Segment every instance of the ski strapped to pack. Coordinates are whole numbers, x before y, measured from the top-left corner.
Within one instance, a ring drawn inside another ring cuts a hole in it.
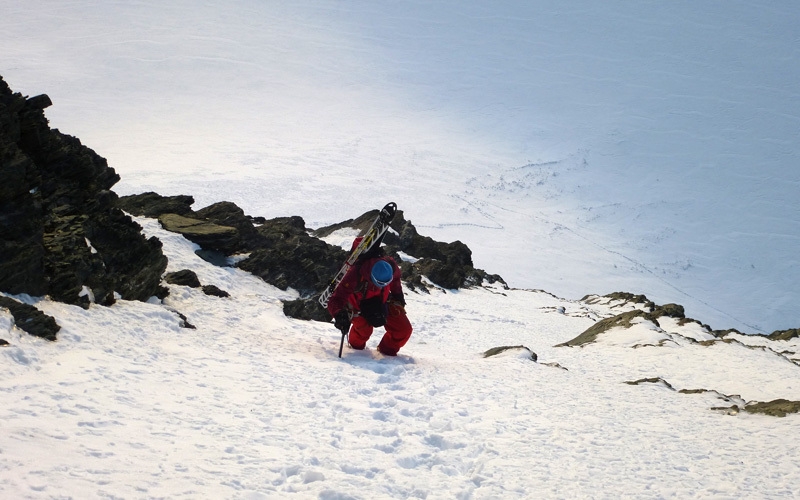
[[[390,202],[383,207],[377,217],[369,228],[364,234],[360,242],[349,256],[342,267],[319,297],[319,303],[326,308],[331,297],[346,274],[355,263],[359,257],[372,249],[375,244],[379,245],[385,232],[386,232],[397,211],[397,206],[394,202]]]

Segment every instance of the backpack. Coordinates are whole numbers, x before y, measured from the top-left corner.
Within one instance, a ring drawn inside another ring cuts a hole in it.
[[[388,306],[384,303],[382,295],[377,295],[370,298],[364,299],[360,302],[360,314],[372,327],[381,327],[385,325],[388,312]]]

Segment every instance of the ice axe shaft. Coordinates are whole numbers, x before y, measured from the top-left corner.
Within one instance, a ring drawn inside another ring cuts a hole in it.
[[[338,356],[340,358],[342,358],[343,347],[346,334],[344,331],[342,334],[340,346]]]

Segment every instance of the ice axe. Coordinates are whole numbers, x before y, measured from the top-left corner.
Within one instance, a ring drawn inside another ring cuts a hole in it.
[[[344,341],[347,334],[350,328],[351,323],[352,319],[352,314],[347,311],[340,311],[337,315],[335,325],[342,333],[338,357],[341,358],[342,356]],[[346,320],[343,318],[346,317]]]

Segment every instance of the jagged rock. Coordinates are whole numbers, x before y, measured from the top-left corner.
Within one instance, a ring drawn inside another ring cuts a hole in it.
[[[193,288],[201,288],[206,295],[221,297],[229,297],[230,294],[214,285],[201,285],[201,283],[195,272],[187,269],[182,270],[166,274],[163,280],[170,284],[182,286],[187,286]]]
[[[331,317],[325,308],[321,306],[316,298],[298,299],[290,301],[284,301],[283,306],[283,311],[286,316],[298,319],[319,321],[324,322],[330,322]]]
[[[645,318],[653,322],[656,326],[660,326],[657,319],[665,316],[677,319],[677,323],[680,327],[690,323],[695,323],[703,328],[710,334],[719,337],[724,336],[727,332],[712,331],[710,327],[694,319],[686,317],[684,307],[678,304],[672,303],[661,305],[657,305],[651,301],[644,295],[637,295],[626,292],[616,292],[600,296],[591,294],[583,297],[581,301],[587,304],[601,304],[609,306],[611,309],[619,307],[629,307],[632,305],[642,305],[646,314]],[[601,325],[596,325],[592,328],[604,328],[605,323]],[[621,326],[630,327],[626,324]],[[635,313],[637,316],[641,313]]]
[[[571,346],[569,347],[580,346],[594,342],[600,334],[616,327],[620,327],[631,328],[633,319],[641,317],[652,322],[656,325],[659,325],[657,319],[647,312],[636,309],[608,318],[599,321],[570,341],[556,345],[556,347]]]
[[[779,399],[767,402],[748,403],[744,408],[745,411],[749,413],[758,413],[772,416],[783,417],[791,413],[800,413],[800,401],[791,401],[784,399]]]
[[[141,216],[153,218],[157,218],[164,214],[171,213],[186,216],[192,216],[193,214],[191,207],[194,203],[194,197],[187,195],[181,195],[165,197],[153,192],[148,192],[136,195],[123,196],[116,200],[116,206],[126,212],[136,216]]]
[[[446,289],[456,289],[460,288],[464,285],[466,278],[466,269],[462,266],[454,265],[441,261],[433,259],[420,259],[411,267],[417,274],[426,276],[434,283]]]
[[[742,335],[742,332],[737,329],[733,328],[729,328],[731,329],[719,330],[711,330],[710,333],[716,337],[721,338],[723,338],[730,334],[737,334]]]
[[[180,311],[173,310],[173,311],[180,319],[179,325],[181,328],[190,329],[196,329],[196,326],[190,323],[185,315],[179,312]]]
[[[618,301],[622,303],[641,304],[652,312],[657,306],[643,294],[638,295],[627,292],[614,292],[601,296],[599,296],[592,294],[584,296],[580,301],[589,304],[607,303],[613,301]]]
[[[24,293],[43,295],[47,290],[47,280],[43,266],[44,250],[42,229],[44,218],[41,195],[37,189],[42,184],[41,173],[30,157],[20,149],[24,129],[30,129],[29,119],[40,124],[38,117],[31,117],[32,109],[21,95],[12,93],[5,81],[0,76],[0,180],[0,265],[0,289],[13,294]]]
[[[199,288],[201,284],[195,272],[187,269],[165,274],[164,279],[167,283],[182,286],[186,286],[194,288]]]
[[[299,292],[303,298],[308,298],[323,289],[346,257],[345,252],[310,235],[301,217],[282,217],[269,220],[246,215],[242,209],[230,202],[220,202],[196,211],[189,210],[189,197],[162,197],[154,193],[123,197],[119,205],[134,214],[157,215],[164,229],[180,233],[200,246],[203,258],[218,265],[229,265],[226,256],[234,253],[249,254],[247,258],[238,263],[237,267],[249,272],[282,289],[293,288]],[[168,207],[182,204],[181,214],[162,211]]]
[[[0,346],[7,346],[11,344],[7,341],[8,340],[3,339],[0,339]]]
[[[347,253],[338,247],[330,245],[309,235],[302,217],[282,217],[268,220],[256,229],[264,238],[265,246],[251,252],[248,258],[238,263],[237,267],[256,275],[273,285],[284,290],[294,288],[302,298],[309,298],[324,289],[347,257]]]
[[[265,238],[255,226],[255,224],[263,224],[267,221],[263,218],[257,218],[246,215],[242,209],[235,204],[230,202],[220,202],[208,206],[199,210],[194,213],[194,217],[209,221],[222,226],[234,227],[238,230],[239,236],[239,243],[236,249],[239,252],[247,252],[262,247],[265,243]]]
[[[167,258],[163,255],[161,241],[154,237],[146,239],[141,237],[141,226],[135,224],[124,229],[130,239],[108,237],[109,241],[98,247],[105,249],[104,260],[108,273],[115,277],[115,289],[123,299],[146,301],[155,296],[160,299],[165,298],[169,293],[167,288],[161,285],[161,277],[167,265]],[[105,228],[112,234],[121,234],[122,230],[112,233],[110,227]],[[133,245],[126,246],[126,242],[133,242]],[[131,221],[127,216],[125,221]]]
[[[13,294],[27,293],[34,296],[46,295],[48,288],[48,278],[45,273],[44,263],[45,253],[43,230],[44,217],[40,201],[35,200],[33,196],[24,195],[16,198],[0,198],[0,290]],[[7,178],[0,165],[0,178]]]
[[[710,409],[719,413],[731,416],[735,416],[739,414],[741,408],[737,405],[733,405],[729,406],[721,406],[711,407]]]
[[[14,318],[15,325],[24,331],[32,335],[52,341],[57,340],[57,334],[61,327],[57,324],[56,320],[52,317],[43,313],[33,306],[19,302],[10,298],[0,296],[0,307],[7,308]]]
[[[710,333],[710,334],[714,335],[714,333],[709,326],[702,323],[696,319],[683,317],[684,318],[679,318],[677,323],[680,327],[690,323],[694,323],[700,326]]]
[[[188,239],[204,248],[220,251],[226,253],[232,252],[236,249],[239,242],[239,233],[236,228],[228,226],[223,226],[206,221],[170,213],[159,216],[158,219],[164,229],[181,234]]]
[[[800,337],[800,329],[790,329],[786,330],[779,330],[774,332],[768,336],[769,339],[774,340],[788,341],[794,338]]]
[[[187,195],[171,196],[162,196],[153,192],[148,192],[140,194],[122,197],[115,203],[118,207],[133,215],[157,218],[169,214],[175,214],[189,218],[214,224],[219,226],[235,228],[238,232],[238,239],[233,246],[229,245],[222,249],[225,252],[246,252],[263,246],[264,239],[255,227],[256,224],[263,224],[266,220],[261,217],[254,217],[246,215],[242,209],[232,202],[221,202],[213,204],[196,211],[192,210],[191,206],[194,202],[193,198]],[[210,245],[202,241],[194,241],[207,251],[213,251]]]
[[[667,381],[660,377],[654,377],[652,378],[646,378],[640,379],[633,381],[626,381],[625,383],[629,385],[640,385],[645,383],[661,385],[671,390],[674,390],[674,387]]]
[[[140,227],[114,206],[117,196],[110,189],[120,178],[103,158],[74,138],[50,129],[42,110],[52,103],[45,94],[28,99],[12,92],[0,77],[0,177],[3,181],[0,185],[0,290],[14,294],[25,293],[36,296],[49,295],[55,300],[88,307],[90,295],[100,304],[114,303],[114,291],[126,299],[146,300],[165,291],[160,285],[160,277],[167,265],[159,241],[142,237]]]
[[[654,307],[651,314],[656,318],[663,316],[671,317],[674,318],[685,319],[685,314],[684,307],[680,305],[672,303],[667,304]]]
[[[319,228],[311,233],[318,238],[324,238],[329,235],[338,230],[348,228],[356,229],[363,233],[367,230],[379,214],[379,210],[375,209],[367,212],[354,219],[350,219],[336,224]],[[395,216],[395,220],[402,217],[402,211],[398,210]],[[387,237],[391,238],[391,233],[387,233]]]
[[[230,297],[230,294],[214,285],[202,285],[202,291],[207,295],[219,297],[224,298]]]
[[[118,209],[111,209],[107,212],[90,215],[80,227],[72,226],[69,230],[64,226],[52,233],[45,233],[45,240],[51,237],[53,242],[69,241],[69,245],[50,245],[49,259],[45,259],[47,268],[52,269],[50,294],[52,298],[67,302],[85,285],[92,290],[98,304],[108,305],[114,302],[113,293],[118,292],[123,299],[147,301],[152,296],[165,297],[168,291],[161,285],[161,276],[168,262],[161,250],[161,242],[153,237],[145,239],[141,233],[141,227]]]

